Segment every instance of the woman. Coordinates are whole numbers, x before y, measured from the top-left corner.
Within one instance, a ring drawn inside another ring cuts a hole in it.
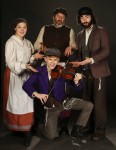
[[[25,36],[27,32],[27,21],[23,18],[19,18],[14,21],[12,25],[13,33],[12,35],[8,40],[5,45],[5,56],[6,68],[4,78],[4,87],[3,108],[4,121],[8,128],[9,129],[13,131],[23,131],[25,136],[25,142],[24,142],[26,146],[29,146],[31,141],[30,132],[31,127],[33,123],[33,100],[27,96],[27,94],[22,90],[22,86],[25,81],[29,78],[30,70],[35,72],[38,71],[31,66],[31,65],[34,61],[34,60],[39,58],[43,58],[43,55],[37,53],[33,55],[31,54],[35,51],[31,42],[25,38]]]

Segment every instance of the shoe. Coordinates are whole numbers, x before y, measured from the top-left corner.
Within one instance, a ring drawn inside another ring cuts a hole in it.
[[[66,134],[64,135],[69,135],[69,132],[67,127],[65,126],[64,128],[63,126],[59,132],[59,135]]]
[[[104,138],[105,138],[105,133],[101,132],[96,132],[92,137],[93,140],[96,141],[100,140]]]
[[[24,137],[24,133],[20,131],[13,131],[11,134],[14,136],[20,137]]]
[[[39,133],[37,131],[39,130],[35,127],[34,126],[31,130],[31,135],[33,136],[35,136]]]
[[[71,132],[71,137],[83,137],[82,127],[83,129],[83,127],[78,125],[74,125]]]
[[[31,136],[30,132],[26,132],[28,133],[25,133],[24,144],[26,147],[30,146],[31,142]]]

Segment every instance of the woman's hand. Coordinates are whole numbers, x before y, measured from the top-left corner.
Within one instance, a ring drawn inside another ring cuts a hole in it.
[[[26,68],[32,71],[33,72],[39,72],[29,64],[26,64]]]
[[[44,58],[44,55],[39,53],[41,52],[39,50],[38,52],[33,55],[33,56],[36,60]]]

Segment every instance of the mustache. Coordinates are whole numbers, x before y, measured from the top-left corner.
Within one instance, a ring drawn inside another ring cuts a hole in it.
[[[57,22],[63,22],[61,20],[57,20]]]
[[[82,24],[88,24],[90,22],[85,22]]]

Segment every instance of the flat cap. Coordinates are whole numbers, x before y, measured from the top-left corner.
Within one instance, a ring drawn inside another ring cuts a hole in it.
[[[44,56],[56,56],[60,57],[61,55],[61,53],[59,49],[55,48],[48,48],[44,54]]]

